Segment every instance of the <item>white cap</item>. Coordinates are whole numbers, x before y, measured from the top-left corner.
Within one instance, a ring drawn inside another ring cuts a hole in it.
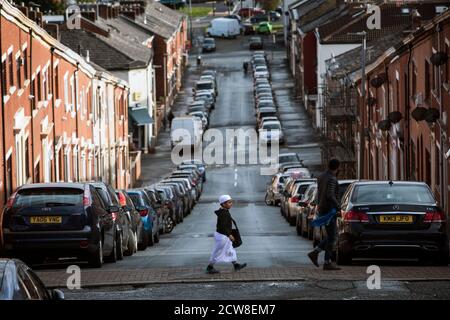
[[[222,195],[221,197],[220,195],[219,202],[220,204],[224,204],[223,203],[228,201],[231,200],[231,196],[227,195]]]

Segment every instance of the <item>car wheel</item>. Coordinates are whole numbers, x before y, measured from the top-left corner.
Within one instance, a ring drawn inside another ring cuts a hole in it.
[[[123,236],[121,232],[119,232],[119,234],[117,238],[116,251],[117,249],[117,260],[123,260],[124,255],[123,244]]]
[[[352,258],[351,253],[343,251],[342,244],[338,235],[337,245],[336,256],[336,263],[340,265],[350,265],[352,262]]]
[[[112,263],[116,263],[117,261],[117,248],[116,239],[113,239],[113,247],[111,252],[109,256],[108,256],[106,261]]]
[[[129,237],[127,250],[124,253],[125,256],[131,256],[136,252],[137,248],[137,233],[134,231],[130,230],[130,234]]]
[[[103,255],[102,244],[101,239],[98,243],[96,248],[94,252],[90,254],[88,261],[89,266],[93,268],[101,268],[103,264]]]
[[[298,236],[301,236],[302,234],[302,222],[300,217],[301,216],[297,214],[296,221],[296,231]]]
[[[164,233],[171,233],[174,227],[174,225],[172,217],[168,216],[168,218],[167,216],[164,222],[164,229],[165,229]]]
[[[139,244],[138,242],[138,250],[143,251],[144,249],[145,251],[148,246],[148,235],[147,231],[143,230],[142,231],[142,240]]]
[[[158,230],[154,237],[154,243],[159,243],[160,239],[160,235],[159,230]]]
[[[266,193],[265,198],[265,204],[269,206],[272,205],[272,201],[269,199],[269,195],[270,194]]]

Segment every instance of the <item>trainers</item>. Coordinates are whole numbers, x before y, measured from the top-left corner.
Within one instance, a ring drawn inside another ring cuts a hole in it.
[[[211,266],[208,266],[206,269],[206,273],[209,274],[215,274],[220,273],[220,271]]]
[[[316,267],[319,267],[318,259],[319,253],[317,251],[313,251],[309,253],[308,252],[308,256],[312,262]]]
[[[240,264],[236,263],[235,265],[234,263],[234,270],[237,271],[238,271],[246,267],[247,265],[247,263]]]
[[[340,270],[342,269],[338,267],[333,263],[325,263],[323,266],[323,270]]]

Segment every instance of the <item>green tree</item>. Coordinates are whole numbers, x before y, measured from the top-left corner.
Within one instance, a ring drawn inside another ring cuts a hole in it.
[[[265,11],[272,11],[274,10],[280,5],[281,1],[282,0],[261,0],[259,1],[258,1],[262,7]]]
[[[23,2],[27,8],[28,7],[39,8],[40,11],[44,13],[51,11],[52,13],[63,14],[66,6],[66,4],[64,0],[15,0],[15,4],[21,5]]]

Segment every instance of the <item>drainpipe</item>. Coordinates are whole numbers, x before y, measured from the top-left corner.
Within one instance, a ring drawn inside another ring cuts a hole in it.
[[[387,149],[386,147],[387,155],[387,170],[386,174],[387,176],[387,180],[390,180],[391,172],[390,150],[391,146],[389,135],[390,135],[388,132],[387,139]],[[390,92],[389,77],[386,78],[388,78],[387,85],[387,98],[388,96],[387,103],[387,114],[389,114],[390,110],[390,101],[389,96],[390,98]],[[385,65],[385,71],[386,75],[388,75],[388,71],[389,69],[387,65]]]
[[[6,153],[5,146],[6,148],[5,129],[5,112],[4,93],[6,93],[6,88],[2,87],[1,97],[2,117],[2,133],[3,155],[3,171],[4,179],[6,180],[7,175],[6,164]],[[0,2],[0,52],[4,52],[2,50],[2,27],[1,29],[2,21],[2,17],[1,13],[3,5]],[[5,203],[8,199],[8,196],[6,188],[6,183],[4,186],[4,199]],[[3,73],[3,66],[1,66],[0,69],[0,79],[3,79],[4,74]]]
[[[447,138],[443,139],[443,134],[445,134],[444,128],[442,127],[444,123],[442,120],[443,116],[443,106],[442,81],[442,67],[440,64],[439,69],[439,98],[440,104],[439,108],[440,116],[439,124],[440,138],[440,144],[441,150],[439,155],[440,173],[440,181],[441,205],[446,213],[447,211],[447,199],[446,194],[448,193],[447,184],[447,161],[445,157],[447,146],[446,139]],[[438,35],[438,51],[442,51],[441,44],[441,35],[442,27],[438,24],[436,28]]]
[[[74,85],[75,91],[74,98],[76,118],[76,138],[79,139],[79,134],[78,115],[78,87],[77,85],[78,81],[79,63],[78,61],[76,64],[76,69]],[[80,169],[78,165],[77,166],[77,172],[73,175],[75,176],[76,174],[77,180],[78,182],[79,180],[79,173]],[[80,152],[79,144],[78,147],[77,157],[76,161],[78,162],[79,150]]]
[[[34,131],[33,108],[31,103],[30,102],[30,107],[31,123],[30,121],[31,129],[31,141],[32,163],[33,173],[31,174],[32,182],[34,183],[38,181],[35,181],[34,166],[34,136],[33,138],[34,132]],[[29,62],[30,70],[29,74],[30,80],[30,86],[31,88],[32,74],[33,66],[32,62],[33,52],[33,32],[32,28],[29,29],[30,49],[30,64]],[[34,96],[37,89],[38,91],[39,86],[37,86],[37,88],[33,86],[34,90],[33,94]],[[32,98],[34,99],[39,95],[36,95],[36,96]],[[38,101],[37,101],[38,104],[40,102]],[[36,104],[36,100],[35,100],[35,104]],[[40,179],[40,177],[37,178]]]
[[[410,96],[411,88],[410,90],[411,74],[412,50],[411,43],[408,47],[409,53],[408,61],[407,82],[406,102],[405,109],[406,107],[405,114],[405,132],[406,134],[404,143],[405,149],[404,153],[405,157],[405,180],[411,180],[410,161],[410,103]]]
[[[56,160],[57,156],[56,147],[57,140],[56,142],[56,135],[55,108],[55,96],[54,94],[56,90],[55,91],[54,70],[54,52],[55,48],[53,46],[51,49],[51,76],[52,98],[52,112],[53,130],[52,128],[54,140],[52,146],[53,144],[53,150],[54,158],[53,165],[55,181],[56,182],[57,171]],[[58,161],[59,163],[59,158]]]

